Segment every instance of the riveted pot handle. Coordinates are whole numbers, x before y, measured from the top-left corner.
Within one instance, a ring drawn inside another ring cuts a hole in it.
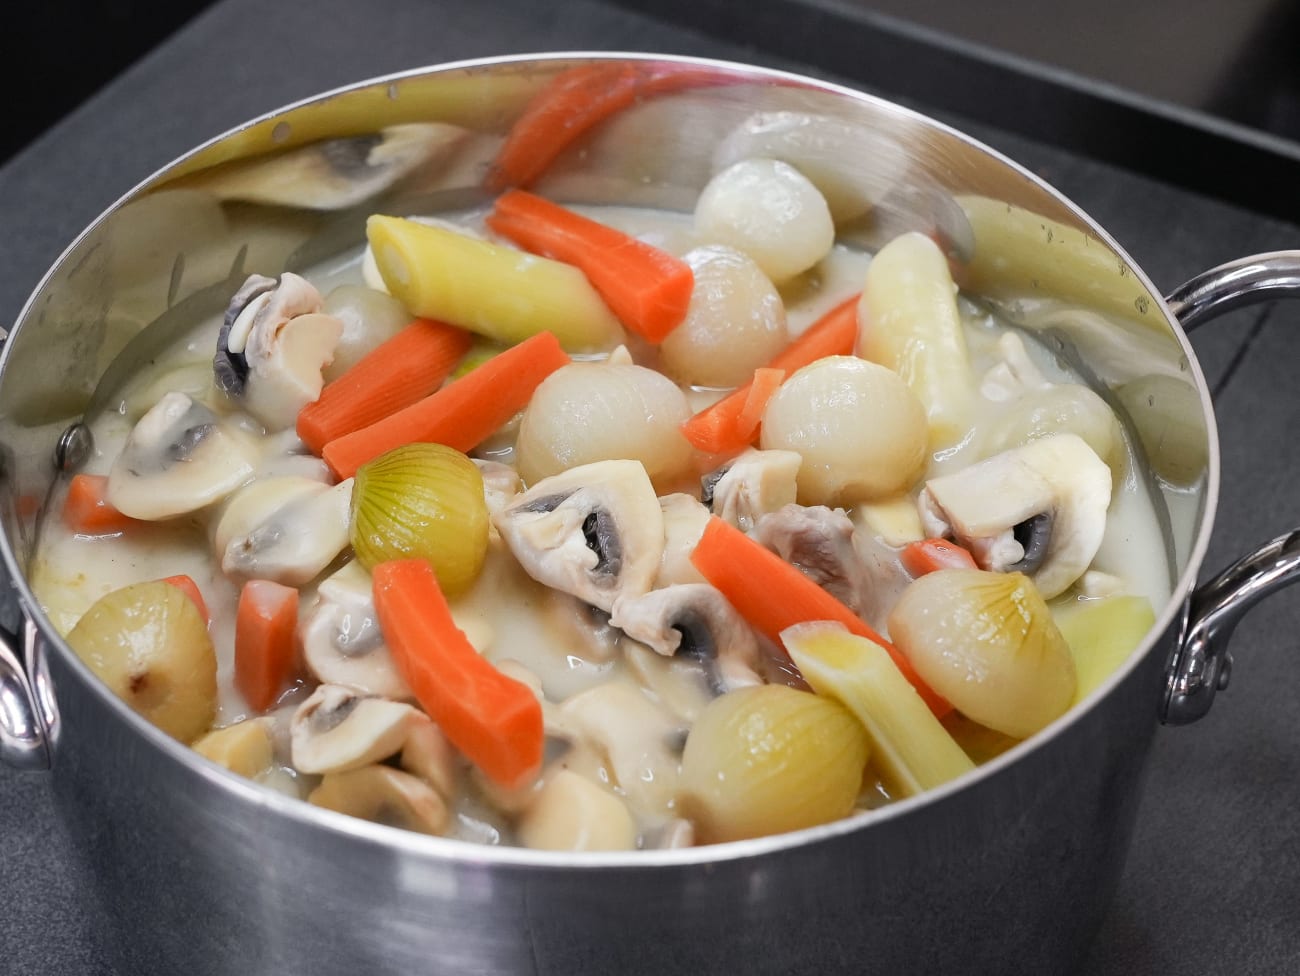
[[[48,770],[52,760],[49,731],[52,726],[52,697],[39,694],[41,683],[48,684],[48,678],[39,660],[36,630],[29,621],[24,620],[22,636],[23,654],[33,674],[32,679],[24,668],[18,649],[20,637],[6,630],[0,631],[0,762],[20,770]],[[50,707],[41,709],[42,702]]]
[[[1253,551],[1192,592],[1185,603],[1182,624],[1166,667],[1166,685],[1159,716],[1165,724],[1187,724],[1200,718],[1209,710],[1216,692],[1227,686],[1233,662],[1227,645],[1238,622],[1255,603],[1279,589],[1300,581],[1300,529],[1273,540]],[[1165,300],[1187,332],[1231,309],[1283,297],[1300,297],[1300,251],[1280,251],[1243,258],[1209,270],[1174,290]]]

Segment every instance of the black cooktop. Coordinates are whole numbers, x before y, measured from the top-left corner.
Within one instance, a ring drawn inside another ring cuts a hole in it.
[[[974,4],[959,0],[748,0],[742,11],[729,0],[619,0],[621,5],[820,68],[926,110],[946,110],[1272,215],[1300,220],[1300,24],[1300,4],[1292,0],[1089,0],[1088,4],[1046,5],[1037,0],[1003,0]]]

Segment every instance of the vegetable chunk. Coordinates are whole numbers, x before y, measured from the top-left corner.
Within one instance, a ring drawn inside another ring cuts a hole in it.
[[[377,266],[388,290],[414,315],[443,321],[505,343],[516,343],[546,330],[555,334],[566,348],[573,351],[609,350],[623,338],[619,322],[578,268],[485,241],[441,227],[395,217],[376,215],[367,220],[367,233]]]

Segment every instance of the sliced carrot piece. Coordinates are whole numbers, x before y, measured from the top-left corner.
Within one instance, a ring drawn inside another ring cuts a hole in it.
[[[327,442],[375,422],[432,393],[441,385],[472,345],[473,337],[469,332],[441,322],[427,319],[417,319],[374,349],[338,378],[324,387],[319,398],[300,410],[296,425],[297,433],[313,452],[320,454]]]
[[[526,191],[514,190],[499,196],[486,222],[490,228],[528,251],[577,266],[624,326],[654,344],[662,341],[686,316],[695,280],[690,266],[673,255],[636,238]]]
[[[831,355],[847,355],[853,352],[858,329],[857,310],[859,296],[855,295],[830,310],[772,359],[766,368],[782,370],[786,376],[811,363]],[[684,435],[698,450],[715,454],[734,454],[752,443],[758,424],[748,430],[741,430],[740,415],[746,411],[753,386],[752,380],[690,418],[680,427]]]
[[[235,685],[253,710],[263,712],[270,708],[288,685],[296,668],[296,636],[299,596],[297,589],[269,580],[250,580],[243,585],[238,602],[235,639]]]
[[[74,476],[70,481],[62,512],[64,524],[74,532],[87,535],[117,534],[124,531],[139,522],[116,509],[107,500],[107,476],[81,473]]]
[[[180,589],[194,602],[205,622],[210,624],[211,616],[201,591],[197,584],[188,574],[177,574],[165,578],[161,581],[174,586]]]
[[[907,545],[900,551],[900,561],[909,574],[916,577],[942,569],[958,568],[977,569],[977,564],[968,550],[948,540],[933,538],[914,542]]]
[[[826,620],[838,622],[851,632],[868,639],[885,648],[903,676],[913,685],[931,710],[940,717],[951,710],[951,705],[926,685],[901,652],[848,608],[795,567],[716,516],[711,516],[690,560],[710,583],[718,589],[750,625],[780,647],[780,632],[797,623]]]
[[[351,477],[362,464],[399,446],[415,442],[441,443],[466,453],[498,429],[527,404],[539,384],[553,372],[571,361],[553,334],[544,331],[500,353],[457,380],[421,400],[370,425],[328,442],[321,454],[340,479]]]
[[[757,435],[766,405],[784,381],[786,374],[784,370],[770,367],[761,367],[755,370],[744,404],[736,419],[738,435],[750,441]]]
[[[395,560],[378,564],[373,571],[375,606],[382,630],[398,669],[423,708],[435,721],[451,742],[494,782],[510,789],[525,785],[540,770],[544,741],[544,728],[540,704],[532,689],[504,674],[482,657],[455,623],[432,568],[425,560]]]

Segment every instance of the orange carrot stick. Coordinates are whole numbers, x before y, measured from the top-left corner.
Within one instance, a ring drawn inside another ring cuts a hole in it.
[[[325,386],[319,398],[300,410],[296,427],[298,435],[314,453],[320,454],[327,442],[368,425],[430,394],[438,388],[469,349],[474,338],[466,331],[435,320],[417,319],[366,355],[336,380]]]
[[[373,572],[375,605],[382,631],[399,671],[424,709],[435,721],[451,742],[494,782],[510,789],[527,784],[540,768],[544,742],[543,718],[539,700],[528,686],[503,674],[478,652],[455,623],[432,568],[422,559],[388,561],[377,565]]]
[[[210,624],[211,616],[201,591],[196,582],[189,576],[184,573],[163,578],[162,582],[178,587],[194,602],[205,622]]]
[[[512,190],[499,197],[486,221],[489,227],[529,251],[578,267],[625,327],[653,343],[661,342],[684,318],[691,299],[694,279],[690,265],[665,251],[545,199],[521,190]]]
[[[858,328],[857,315],[858,295],[854,295],[828,312],[772,359],[767,368],[783,370],[786,375],[827,356],[850,354],[854,349]],[[680,427],[683,433],[696,449],[710,453],[736,453],[752,442],[757,427],[743,431],[738,420],[746,408],[752,389],[752,380],[690,418]]]
[[[130,518],[111,505],[107,499],[107,475],[76,474],[70,481],[62,513],[64,524],[74,532],[86,535],[118,534],[136,524],[137,520]]]
[[[498,191],[511,186],[526,186],[538,178],[567,147],[598,124],[642,98],[686,88],[727,82],[734,77],[720,70],[646,62],[639,63],[611,62],[582,65],[560,73],[532,99],[509,131],[485,182],[489,190]]]
[[[944,539],[932,538],[914,542],[905,546],[900,553],[900,561],[909,574],[916,577],[942,569],[956,568],[977,569],[977,564],[969,551],[953,542]]]
[[[952,707],[924,683],[905,656],[842,603],[833,597],[795,567],[716,516],[711,516],[690,560],[710,583],[719,590],[749,624],[779,646],[781,631],[797,623],[826,620],[838,622],[851,632],[869,639],[885,648],[902,674],[916,689],[931,710],[941,718]]]
[[[350,478],[362,464],[392,449],[413,442],[442,443],[465,453],[489,436],[526,405],[539,384],[556,369],[571,362],[552,332],[541,332],[499,354],[462,377],[430,395],[370,425],[327,442],[321,454],[339,478]]]
[[[786,374],[784,370],[770,367],[761,367],[755,370],[753,379],[748,385],[748,393],[742,408],[736,418],[737,434],[751,442],[758,432],[766,405],[784,381]]]
[[[235,639],[235,684],[253,710],[263,712],[269,709],[289,683],[296,666],[296,633],[299,597],[297,589],[269,580],[250,580],[243,585],[238,602]]]

